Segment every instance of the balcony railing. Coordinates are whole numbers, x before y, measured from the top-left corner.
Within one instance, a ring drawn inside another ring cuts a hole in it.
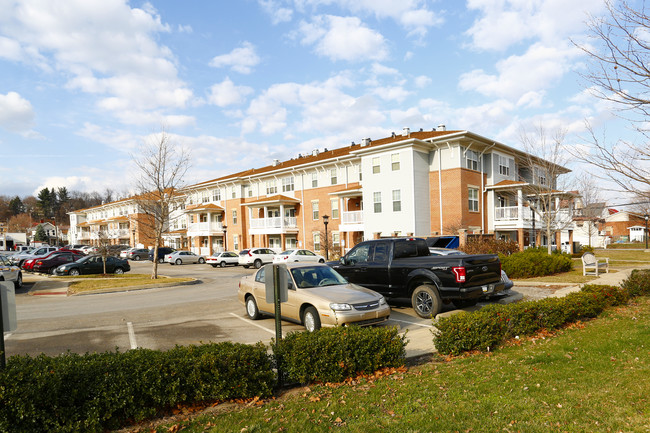
[[[517,220],[519,216],[518,207],[516,206],[512,206],[510,207],[499,207],[495,208],[495,220]]]
[[[297,228],[297,217],[272,217],[270,218],[254,218],[250,220],[250,225],[251,229],[281,228]]]
[[[342,224],[362,224],[363,222],[363,211],[344,211],[341,215],[341,220]]]
[[[220,222],[200,222],[198,223],[190,223],[187,228],[188,232],[205,232],[212,233],[216,232],[223,233],[223,224]]]

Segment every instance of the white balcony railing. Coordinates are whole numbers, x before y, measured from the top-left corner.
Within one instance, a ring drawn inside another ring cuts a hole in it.
[[[507,220],[517,220],[519,216],[518,207],[516,206],[509,207],[499,207],[495,208],[495,219],[500,221]]]
[[[223,224],[220,222],[200,222],[198,223],[190,223],[187,228],[188,232],[194,232],[215,233],[215,232],[222,233],[223,231]]]
[[[341,220],[342,224],[359,224],[363,223],[363,211],[344,211],[341,215]]]
[[[297,217],[272,217],[270,218],[254,218],[250,220],[250,225],[251,229],[258,229],[297,228]]]

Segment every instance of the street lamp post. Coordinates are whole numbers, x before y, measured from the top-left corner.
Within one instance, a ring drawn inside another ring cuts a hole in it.
[[[133,241],[133,247],[137,246],[136,245],[136,232],[135,228],[132,229]]]
[[[642,217],[645,218],[645,233],[644,231],[645,237],[645,248],[647,251],[648,247],[648,214],[646,214]]]
[[[329,249],[328,234],[328,230],[327,228],[329,220],[329,216],[327,215],[323,215],[323,221],[325,229],[325,246],[326,260],[329,260]]]
[[[223,237],[224,251],[227,251],[227,225],[223,225]]]

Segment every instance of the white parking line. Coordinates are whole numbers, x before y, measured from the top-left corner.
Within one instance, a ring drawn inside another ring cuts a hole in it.
[[[428,328],[432,328],[435,326],[414,322],[407,321],[395,319],[392,319],[391,317],[390,321],[393,321],[405,323],[414,325]]]
[[[131,349],[135,349],[138,347],[137,344],[135,336],[134,328],[133,327],[132,322],[127,322],[127,326],[129,337],[131,348]]]
[[[244,318],[234,313],[229,313],[230,315],[239,319],[247,323],[248,324],[255,326],[263,330],[272,334],[273,335],[275,335],[275,330],[270,330],[264,327]]]

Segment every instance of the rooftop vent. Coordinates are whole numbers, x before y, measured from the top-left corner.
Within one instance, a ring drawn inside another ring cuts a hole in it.
[[[363,140],[362,138],[362,142],[361,145],[364,146],[369,146],[371,142],[371,139],[369,138],[364,138]]]
[[[323,151],[326,152],[329,150],[326,148],[325,147]]]
[[[312,152],[312,156],[317,156],[319,154],[319,150],[318,149],[314,149]]]
[[[406,127],[402,129],[404,130],[403,131],[402,135],[407,137],[410,136],[410,128]]]
[[[439,124],[437,128],[438,131],[446,131],[446,126],[443,124]]]
[[[391,135],[392,138],[396,137],[396,136],[395,132],[392,132]]]
[[[280,162],[279,159],[273,159],[273,164],[272,164],[274,167],[278,165],[279,165]]]

